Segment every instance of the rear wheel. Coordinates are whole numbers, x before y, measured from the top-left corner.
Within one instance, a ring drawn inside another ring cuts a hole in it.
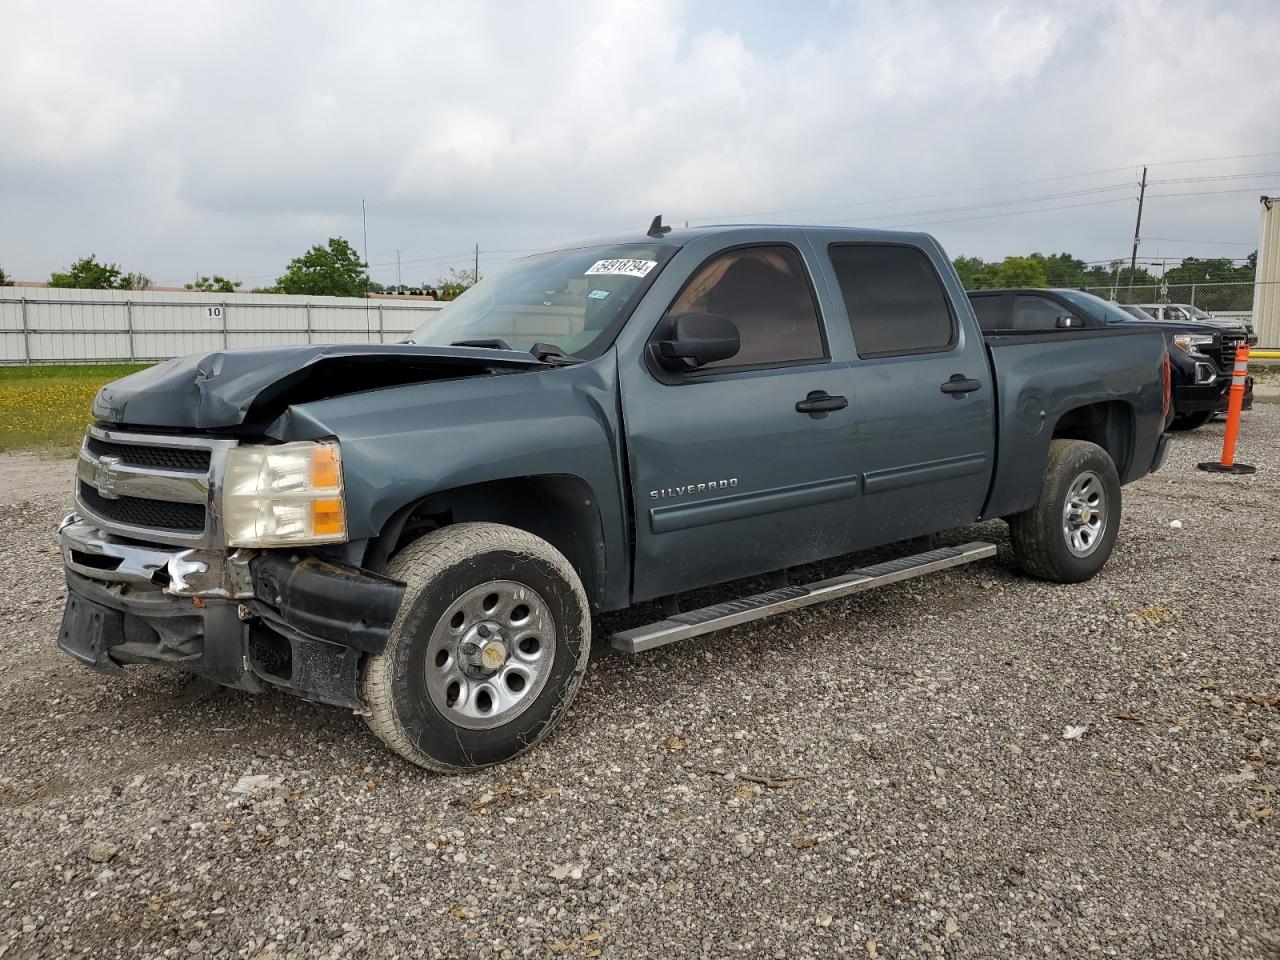
[[[574,697],[587,663],[590,640],[589,611],[583,586],[569,562],[548,543],[521,530],[492,523],[467,523],[447,527],[420,538],[394,557],[387,574],[408,584],[405,597],[383,654],[370,658],[362,683],[370,727],[387,745],[413,763],[440,771],[460,771],[510,760],[546,736]]]
[[[1209,421],[1213,416],[1213,411],[1203,411],[1195,413],[1175,416],[1170,425],[1170,430],[1187,431],[1197,429]]]
[[[1015,555],[1025,572],[1040,579],[1065,583],[1081,582],[1094,576],[1109,559],[1118,532],[1121,514],[1121,490],[1115,465],[1105,450],[1093,443],[1079,440],[1053,440],[1039,497],[1029,510],[1008,518]]]

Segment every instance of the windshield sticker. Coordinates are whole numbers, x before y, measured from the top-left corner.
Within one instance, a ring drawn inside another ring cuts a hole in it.
[[[611,291],[604,289],[592,289],[587,295],[587,299],[598,300],[603,300],[607,299]]]
[[[598,261],[585,271],[585,276],[598,275],[622,275],[643,278],[657,265],[657,261],[644,259],[607,259]]]

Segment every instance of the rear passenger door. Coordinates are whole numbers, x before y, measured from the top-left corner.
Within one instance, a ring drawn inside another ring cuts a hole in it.
[[[825,247],[831,275],[853,336],[856,358],[848,367],[851,409],[859,431],[858,458],[864,482],[858,517],[858,547],[894,541],[973,522],[984,505],[994,458],[994,393],[984,342],[971,321],[962,323],[954,304],[966,302],[958,284],[950,291],[926,252],[915,246],[895,243],[832,243]]]

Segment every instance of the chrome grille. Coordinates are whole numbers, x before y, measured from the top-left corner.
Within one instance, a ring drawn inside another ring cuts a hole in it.
[[[91,426],[77,461],[76,502],[81,515],[103,531],[125,537],[164,544],[213,547],[219,544],[218,514],[211,507],[218,497],[226,451],[235,441],[218,438],[163,436],[117,431]]]
[[[117,456],[125,465],[173,470],[207,472],[210,466],[210,451],[206,449],[186,448],[173,448],[154,446],[141,446],[104,441],[90,435],[85,442],[87,449],[99,458],[103,456]]]
[[[97,489],[80,480],[78,492],[81,502],[99,518],[137,528],[150,528],[179,531],[198,534],[204,531],[207,510],[203,505],[190,503],[175,503],[128,496],[121,496],[111,499],[103,497]]]

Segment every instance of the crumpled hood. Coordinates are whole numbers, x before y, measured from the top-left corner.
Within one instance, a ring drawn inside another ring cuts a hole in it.
[[[486,375],[547,366],[527,353],[462,347],[399,345],[304,346],[238,350],[185,356],[164,362],[104,386],[96,396],[91,409],[96,420],[113,424],[188,429],[216,429],[268,423],[292,404],[408,383]]]

